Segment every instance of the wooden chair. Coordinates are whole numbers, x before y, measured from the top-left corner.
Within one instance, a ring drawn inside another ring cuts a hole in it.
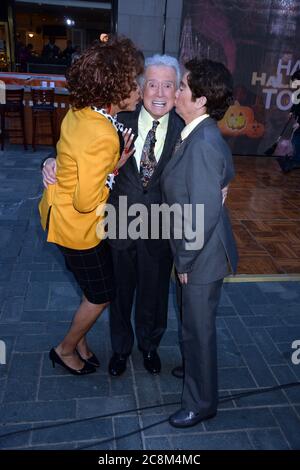
[[[56,145],[55,118],[55,108],[54,103],[55,97],[55,93],[53,88],[32,88],[31,91],[32,103],[33,101],[32,110],[32,145],[34,152],[36,149],[36,145],[35,145],[37,133],[37,121],[41,116],[45,116],[49,118],[51,129],[52,141],[54,148]]]
[[[0,104],[1,126],[1,150],[5,150],[4,149],[5,134],[9,135],[15,133],[19,134],[21,130],[23,141],[23,145],[25,150],[27,150],[27,146],[25,126],[24,113],[24,106],[23,102],[24,96],[24,87],[13,87],[10,89],[6,89],[5,92],[6,100],[5,104]],[[9,118],[11,120],[19,119],[20,123],[20,127],[18,128],[12,127],[6,128],[6,118]]]

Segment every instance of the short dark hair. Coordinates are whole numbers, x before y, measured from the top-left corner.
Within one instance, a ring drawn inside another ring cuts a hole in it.
[[[194,58],[186,63],[185,67],[188,72],[187,81],[192,93],[193,100],[202,96],[205,96],[207,100],[206,107],[208,114],[213,118],[217,120],[221,120],[229,106],[233,103],[233,79],[231,74],[227,68],[221,63],[206,59],[201,60]]]
[[[142,65],[138,55],[138,51],[130,39],[126,38],[114,38],[106,42],[102,42],[96,41],[87,49],[81,55],[68,70],[66,74],[67,80],[67,86],[70,92],[70,102],[75,109],[81,109],[88,106],[95,106],[101,108],[113,104],[118,104],[129,97],[131,92],[137,88],[136,75],[142,72]]]

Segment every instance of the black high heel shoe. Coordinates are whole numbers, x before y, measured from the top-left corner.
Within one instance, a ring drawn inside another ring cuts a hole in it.
[[[59,364],[60,365],[70,372],[71,374],[76,375],[84,375],[96,372],[96,368],[90,364],[89,365],[86,361],[84,364],[83,368],[78,370],[74,369],[70,367],[65,363],[64,363],[60,357],[56,352],[54,348],[52,348],[49,353],[49,357],[52,362],[53,368],[55,367],[55,363]]]
[[[79,352],[77,348],[76,351],[80,359],[85,362],[95,367],[100,367],[100,362],[94,353],[91,357],[90,357],[87,359],[83,358]]]

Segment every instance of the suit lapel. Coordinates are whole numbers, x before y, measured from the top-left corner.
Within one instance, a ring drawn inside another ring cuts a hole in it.
[[[186,141],[183,141],[179,148],[175,151],[172,157],[167,163],[163,169],[163,173],[164,175],[168,173],[176,166],[177,162],[181,159],[185,149],[186,145]]]
[[[140,106],[133,112],[120,113],[118,117],[120,122],[124,124],[127,129],[131,128],[134,135],[135,135],[133,145],[138,136],[138,121],[140,110]],[[141,184],[139,173],[134,154],[129,158],[127,163],[122,167],[122,172],[126,173],[127,177],[134,183],[140,186]]]
[[[182,143],[179,147],[174,154],[172,158],[168,163],[164,172],[164,174],[165,174],[169,173],[172,169],[182,157],[186,147],[191,140],[193,139],[194,135],[198,133],[201,128],[212,125],[216,127],[216,125],[215,121],[211,118],[209,117],[199,123]]]
[[[209,117],[207,117],[196,126],[184,141],[184,142],[187,141],[188,142],[193,139],[194,134],[196,134],[199,130],[200,129],[208,126],[212,126],[217,127],[216,121]]]
[[[134,157],[134,153],[130,158],[129,160],[131,170],[134,177],[136,179],[140,182],[139,172],[138,169],[135,156]],[[138,134],[138,119],[139,113],[134,117],[129,124],[129,128],[132,128],[132,133],[134,133],[134,138],[133,145],[134,145],[136,138],[137,140]]]

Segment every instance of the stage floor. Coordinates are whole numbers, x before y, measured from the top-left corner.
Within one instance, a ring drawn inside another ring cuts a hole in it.
[[[266,157],[243,157],[234,157],[236,176],[230,187],[227,204],[230,210],[235,235],[238,243],[240,258],[238,274],[300,274],[300,170],[295,170],[288,174],[283,174],[274,158]]]

